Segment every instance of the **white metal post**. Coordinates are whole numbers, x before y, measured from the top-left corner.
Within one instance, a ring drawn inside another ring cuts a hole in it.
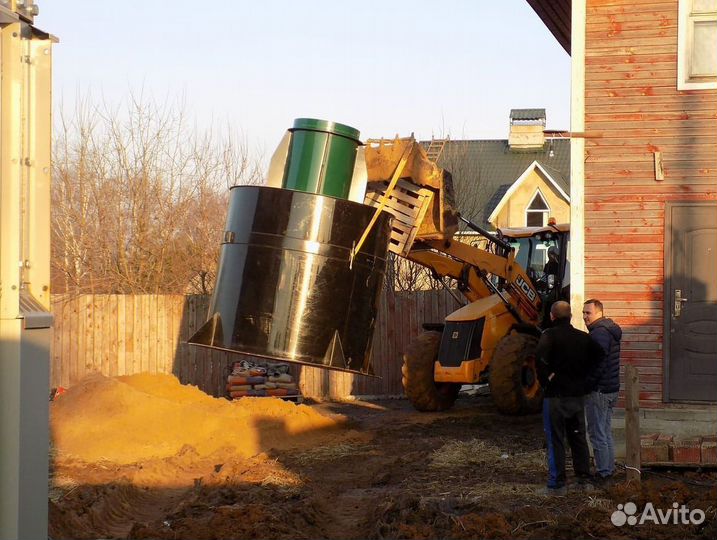
[[[48,538],[49,394],[49,367],[52,319],[50,315],[50,226],[51,90],[51,37],[33,27],[27,11],[17,11],[13,1],[10,9],[0,6],[0,364],[0,512],[0,538]]]

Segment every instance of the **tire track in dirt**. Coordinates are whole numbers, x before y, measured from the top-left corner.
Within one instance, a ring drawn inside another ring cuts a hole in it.
[[[50,502],[50,538],[97,538],[98,536],[112,538],[125,538],[136,522],[148,522],[163,518],[181,503],[192,488],[176,489],[151,490],[127,484],[112,484],[97,486],[79,486],[74,488],[56,502]]]

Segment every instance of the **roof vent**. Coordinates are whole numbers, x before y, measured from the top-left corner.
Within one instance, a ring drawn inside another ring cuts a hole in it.
[[[511,149],[534,149],[543,147],[545,140],[544,131],[546,123],[546,116],[545,109],[512,109],[510,112],[510,124],[509,145]]]

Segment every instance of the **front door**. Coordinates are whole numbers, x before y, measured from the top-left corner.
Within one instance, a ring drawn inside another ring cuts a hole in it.
[[[666,332],[665,341],[667,366],[666,371],[667,399],[675,401],[717,401],[717,203],[674,203],[666,205],[666,235],[665,302]]]

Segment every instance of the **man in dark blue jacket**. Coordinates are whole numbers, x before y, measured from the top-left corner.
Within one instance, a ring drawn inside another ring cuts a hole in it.
[[[586,401],[586,411],[589,435],[593,449],[596,472],[599,479],[608,479],[614,472],[615,457],[611,425],[613,409],[617,401],[620,384],[619,377],[621,328],[612,320],[604,317],[602,303],[594,298],[585,302],[583,308],[583,319],[588,329],[591,338],[600,345],[605,354],[604,359],[590,376],[588,383],[590,392]]]
[[[553,303],[549,313],[554,325],[545,331],[540,338],[536,352],[538,377],[544,390],[543,418],[547,444],[549,473],[547,491],[552,494],[564,494],[566,484],[565,457],[566,438],[571,450],[574,471],[579,480],[590,478],[589,452],[586,437],[584,400],[588,390],[587,380],[589,375],[602,360],[602,349],[586,333],[571,326],[571,307],[565,300]]]

